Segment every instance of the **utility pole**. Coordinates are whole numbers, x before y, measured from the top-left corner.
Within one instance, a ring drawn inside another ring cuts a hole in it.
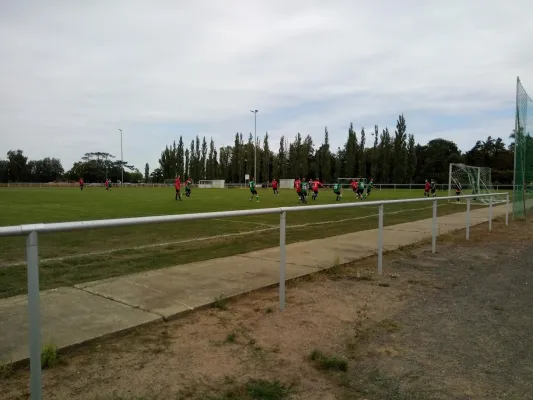
[[[121,186],[123,186],[124,182],[124,173],[123,154],[123,133],[122,129],[119,129],[120,133],[121,143]]]
[[[256,131],[257,123],[256,125],[257,118],[257,114],[259,110],[255,109],[257,110],[250,110],[254,115],[254,180],[257,185],[257,173],[256,175],[257,169],[257,138]]]

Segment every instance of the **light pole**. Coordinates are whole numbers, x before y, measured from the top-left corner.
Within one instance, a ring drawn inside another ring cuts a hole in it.
[[[257,114],[259,110],[255,109],[257,110],[250,110],[254,115],[254,181],[257,185],[257,177],[256,173],[257,169],[257,142],[256,129],[257,123],[256,125],[257,118]]]
[[[124,180],[124,173],[123,154],[123,133],[122,129],[119,129],[120,133],[121,143],[121,186],[123,186]]]

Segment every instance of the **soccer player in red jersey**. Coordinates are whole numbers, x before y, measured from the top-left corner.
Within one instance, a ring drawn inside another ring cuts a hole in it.
[[[295,181],[295,189],[297,193],[300,202],[305,203],[305,199],[302,190],[301,180],[298,177]]]
[[[106,179],[105,184],[106,191],[109,191],[110,188],[109,187],[110,182],[109,179]]]
[[[271,183],[272,188],[275,195],[279,195],[278,187],[278,183],[276,179],[273,179]]]
[[[83,191],[84,185],[84,181],[82,177],[80,177],[79,180],[79,186],[81,191]]]
[[[301,199],[301,182],[299,177],[297,177],[294,182],[294,188],[295,188],[298,195],[299,199]]]
[[[178,175],[175,180],[175,192],[176,190],[175,196],[175,200],[178,200],[178,197],[180,201],[182,200],[181,197],[180,191],[181,187],[181,183],[180,178]]]
[[[350,184],[352,189],[352,190],[357,197],[359,197],[358,194],[358,182],[354,179],[353,178]]]
[[[322,185],[317,177],[314,181],[310,181],[312,182],[312,188],[313,192],[312,199],[315,200],[318,196],[319,189],[320,187],[324,187],[323,184]]]
[[[426,181],[425,179],[424,196],[425,197],[430,197],[430,190],[431,186],[427,179]]]

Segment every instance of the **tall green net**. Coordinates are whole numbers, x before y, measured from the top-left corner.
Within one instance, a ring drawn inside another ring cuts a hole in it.
[[[533,102],[522,85],[519,78],[517,78],[516,107],[516,111],[515,128],[513,133],[515,141],[514,144],[514,176],[513,199],[513,213],[514,217],[524,217],[533,207],[533,107]]]

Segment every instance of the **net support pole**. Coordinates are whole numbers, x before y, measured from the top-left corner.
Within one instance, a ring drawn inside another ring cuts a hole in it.
[[[437,227],[437,202],[436,198],[433,202],[433,206],[432,225],[432,253],[434,254],[436,251],[436,247]]]
[[[477,169],[477,180],[475,190],[476,188],[476,194],[480,194],[480,175],[481,169],[479,166]]]
[[[452,173],[453,165],[451,162],[449,165],[449,175],[448,192],[448,197],[451,197],[451,193],[452,179]]]
[[[30,359],[30,394],[32,400],[42,400],[42,394],[41,347],[41,329],[40,306],[39,277],[38,238],[37,232],[33,231],[27,236],[26,241],[27,274],[28,288],[29,347]]]
[[[384,204],[380,204],[379,206],[378,217],[378,274],[382,276],[383,270],[383,230]]]
[[[510,197],[508,191],[506,194],[506,214],[505,221],[506,227],[509,223],[509,211]]]
[[[489,211],[488,224],[489,232],[493,231],[492,230],[492,226],[493,208],[493,204],[492,197],[490,197],[489,200]]]
[[[517,212],[516,208],[517,188],[517,145],[519,133],[519,90],[520,81],[517,75],[516,86],[516,102],[515,109],[516,107],[515,114],[515,123],[514,154],[514,159],[513,194],[513,219]]]
[[[470,215],[471,203],[471,199],[469,196],[467,199],[466,224],[466,240],[469,240],[470,236]]]
[[[279,307],[282,312],[285,307],[285,287],[286,265],[286,211],[282,211],[280,215],[280,271],[279,294]]]

